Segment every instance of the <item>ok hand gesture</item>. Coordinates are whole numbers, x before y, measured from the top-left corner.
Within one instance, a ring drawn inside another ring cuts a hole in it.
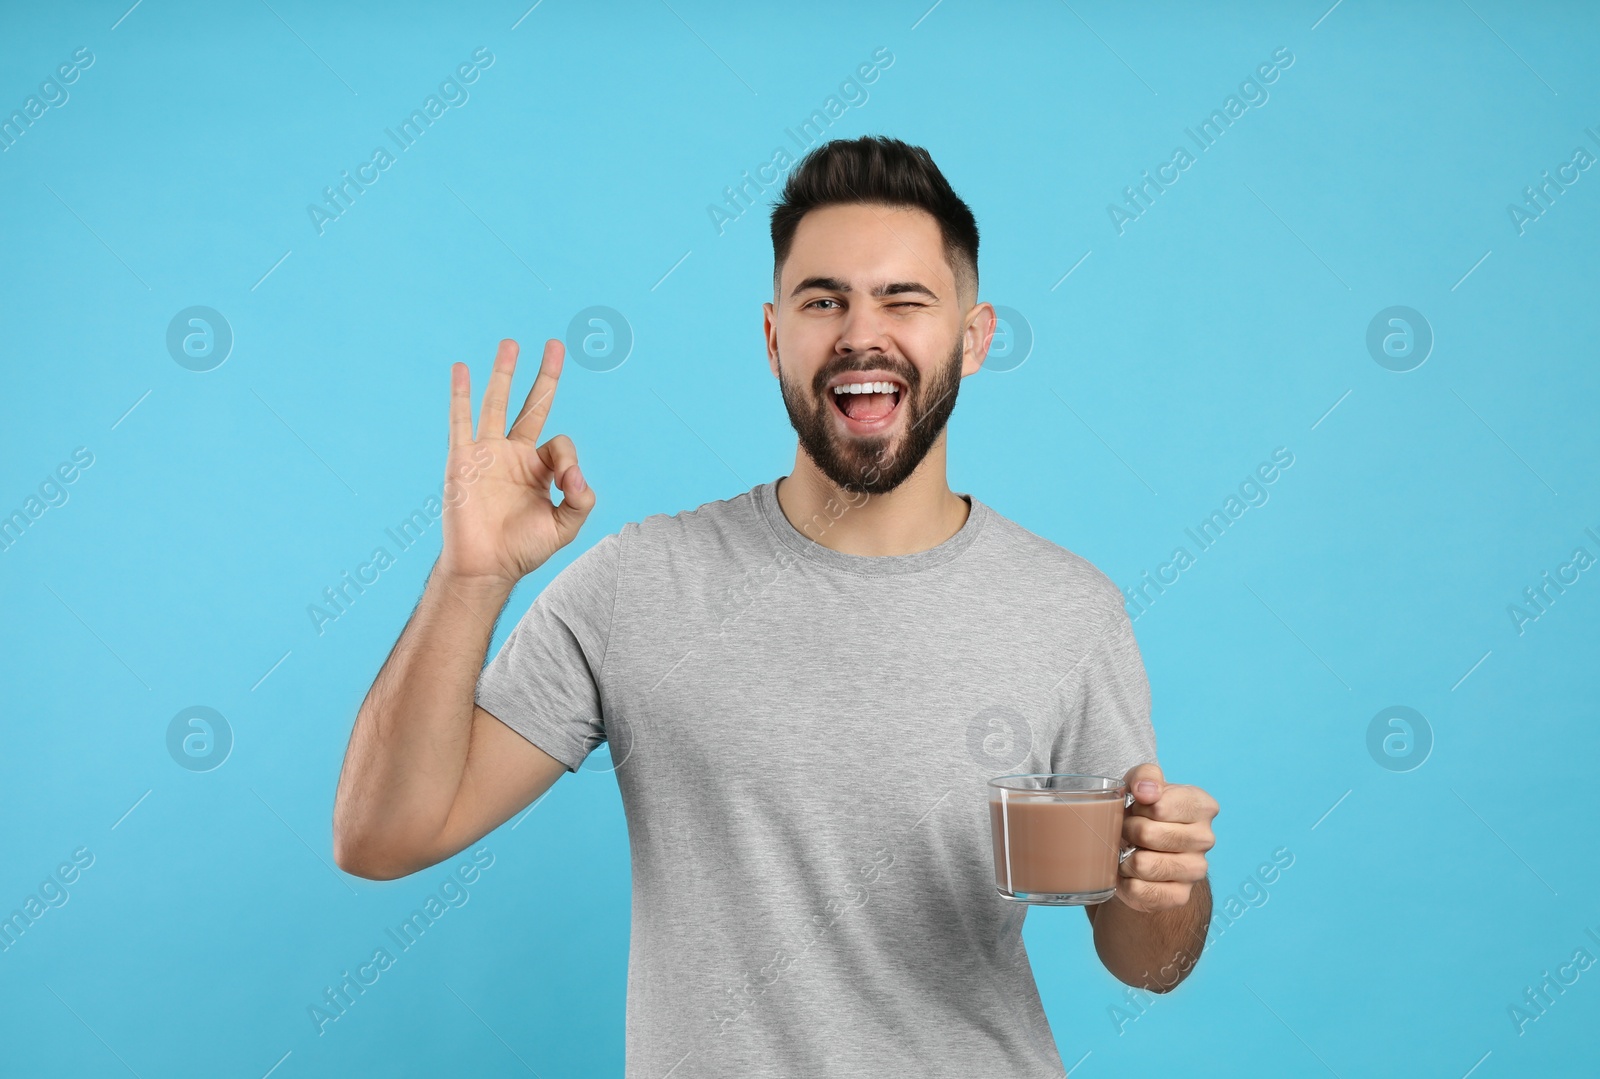
[[[506,432],[506,407],[519,348],[515,340],[501,340],[480,411],[476,439],[472,429],[469,370],[464,363],[452,364],[446,482],[460,497],[447,490],[439,571],[459,583],[510,588],[574,539],[597,499],[578,468],[576,448],[567,436],[557,434],[541,445],[536,444],[552,405],[564,358],[564,345],[554,338],[545,342],[540,370],[516,420]],[[563,491],[562,503],[554,505],[550,491],[552,481]],[[452,482],[470,476],[465,485]]]

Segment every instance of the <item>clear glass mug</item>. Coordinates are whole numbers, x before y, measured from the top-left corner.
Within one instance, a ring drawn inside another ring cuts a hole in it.
[[[987,782],[997,891],[1009,901],[1046,905],[1090,905],[1108,900],[1115,892],[1120,864],[1136,848],[1122,844],[1124,813],[1135,799],[1121,778],[1076,774],[1036,773],[1001,776]]]

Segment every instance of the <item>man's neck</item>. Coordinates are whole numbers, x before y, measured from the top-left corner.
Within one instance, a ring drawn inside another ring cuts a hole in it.
[[[886,495],[842,491],[817,468],[803,450],[798,450],[794,471],[778,482],[777,495],[780,510],[799,532],[822,545],[845,554],[873,556],[913,554],[940,545],[961,529],[970,513],[970,504],[950,490],[945,476],[943,455],[935,448],[907,480]]]

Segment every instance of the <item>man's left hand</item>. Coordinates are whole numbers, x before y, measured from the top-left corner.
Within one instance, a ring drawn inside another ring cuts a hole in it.
[[[1129,770],[1124,779],[1135,800],[1126,810],[1123,827],[1123,843],[1138,848],[1120,863],[1116,897],[1129,907],[1146,913],[1183,907],[1189,903],[1193,884],[1204,879],[1208,868],[1205,854],[1215,843],[1211,822],[1220,810],[1215,798],[1197,786],[1166,782],[1158,765],[1148,761]]]

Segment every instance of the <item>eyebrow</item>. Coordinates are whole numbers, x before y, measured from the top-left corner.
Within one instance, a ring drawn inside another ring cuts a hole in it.
[[[921,283],[913,281],[901,281],[878,285],[870,292],[874,298],[913,293],[924,295],[933,300],[938,300],[937,295]],[[803,292],[814,289],[849,293],[853,291],[849,284],[836,278],[823,276],[814,276],[801,281],[790,293],[791,299]]]

